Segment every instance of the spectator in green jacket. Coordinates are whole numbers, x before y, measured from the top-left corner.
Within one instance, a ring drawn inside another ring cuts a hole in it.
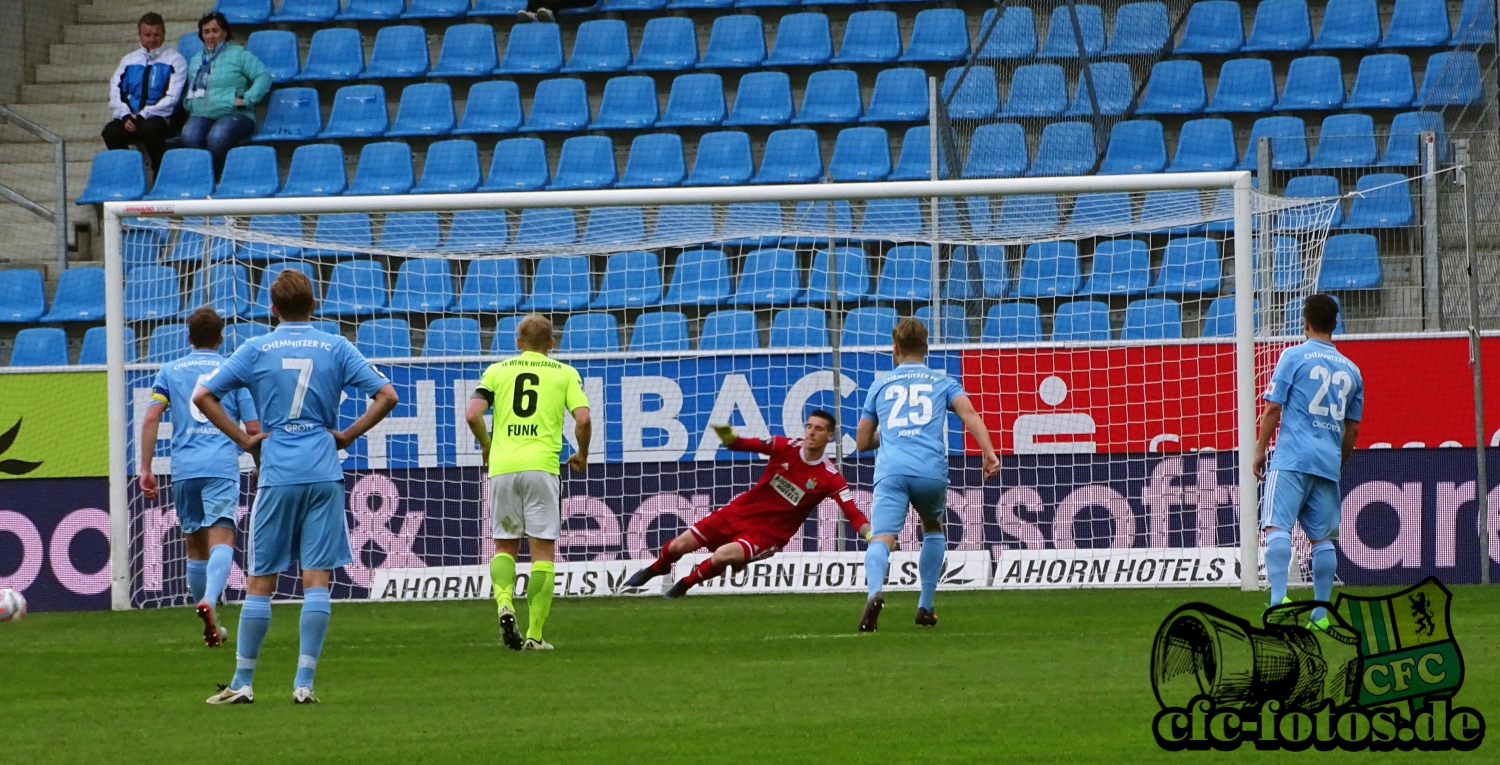
[[[198,20],[199,36],[205,48],[188,62],[186,87],[183,102],[190,117],[181,130],[182,143],[188,148],[206,148],[212,155],[216,177],[222,169],[225,157],[230,150],[251,137],[256,127],[254,106],[267,95],[272,84],[272,77],[261,61],[243,47],[232,42],[232,32],[224,14],[212,11]]]

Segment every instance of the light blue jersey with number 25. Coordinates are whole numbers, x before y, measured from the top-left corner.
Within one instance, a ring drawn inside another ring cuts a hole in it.
[[[861,418],[877,422],[880,437],[874,479],[877,484],[886,475],[901,475],[948,479],[946,421],[953,399],[967,395],[961,385],[950,377],[934,371],[925,365],[915,362],[902,364],[874,383],[866,399]]]
[[[1270,460],[1269,469],[1307,473],[1338,482],[1341,474],[1343,429],[1345,420],[1362,420],[1363,386],[1360,370],[1331,344],[1321,340],[1309,340],[1283,352],[1275,368],[1271,383],[1261,398],[1283,406],[1275,447]]]

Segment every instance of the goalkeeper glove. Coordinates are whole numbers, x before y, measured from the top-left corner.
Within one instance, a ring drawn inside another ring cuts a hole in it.
[[[723,443],[728,444],[734,441],[736,437],[732,427],[726,423],[722,425],[712,425],[713,429]]]

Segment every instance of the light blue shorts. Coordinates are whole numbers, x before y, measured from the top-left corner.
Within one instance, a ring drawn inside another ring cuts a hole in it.
[[[889,475],[882,478],[874,487],[871,513],[872,535],[897,534],[904,528],[909,506],[915,508],[920,517],[929,521],[945,518],[948,481],[943,479],[901,475]]]
[[[236,527],[239,493],[239,481],[221,478],[201,477],[178,480],[172,483],[172,497],[183,534],[190,534],[211,526],[224,526],[232,529]]]
[[[251,512],[251,528],[248,555],[250,576],[260,576],[284,572],[290,567],[294,553],[303,570],[333,570],[353,561],[344,506],[345,493],[343,481],[265,487],[260,489]]]
[[[1266,475],[1263,491],[1261,528],[1273,526],[1290,531],[1299,521],[1310,541],[1337,539],[1341,516],[1341,497],[1339,484],[1329,479],[1308,473],[1286,470],[1269,470]]]

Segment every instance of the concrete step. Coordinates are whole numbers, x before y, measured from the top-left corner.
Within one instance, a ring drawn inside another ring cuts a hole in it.
[[[111,72],[123,56],[139,45],[127,39],[107,43],[91,44],[77,44],[57,43],[49,46],[49,62],[53,64],[110,66]]]
[[[53,145],[38,141],[27,143],[16,142],[3,144],[5,163],[0,163],[0,168],[9,163],[51,164],[56,160]],[[92,140],[66,141],[66,149],[70,162],[91,162],[94,155],[106,148],[96,133]]]
[[[21,163],[0,163],[0,182],[31,200],[51,210],[55,195],[55,165],[50,163],[43,164]],[[67,165],[67,190],[70,201],[78,196],[86,185],[91,165],[91,156],[88,161],[70,161]],[[7,201],[0,201],[0,204],[12,204]]]
[[[135,21],[121,23],[100,23],[71,25],[65,28],[64,42],[71,44],[115,44],[124,41],[133,41],[137,39],[137,26]],[[196,30],[196,16],[179,20],[167,19],[167,44],[172,45],[184,34]]]
[[[5,236],[0,238],[0,263],[12,267],[46,268],[46,275],[51,275],[57,260],[56,231],[52,224],[8,203],[2,203],[0,209],[10,208],[4,214],[0,214],[0,226],[4,226]]]
[[[118,56],[114,61],[107,64],[87,64],[83,65],[65,64],[41,64],[37,66],[35,79],[38,84],[64,83],[88,83],[94,85],[101,93],[108,87],[108,83],[118,63]]]
[[[16,104],[14,110],[41,126],[68,141],[78,140],[92,142],[99,140],[99,131],[111,119],[107,103],[103,99],[91,102],[68,104]],[[0,133],[0,140],[17,140],[6,137],[11,133]],[[36,140],[25,133],[27,138],[22,140],[29,142]],[[12,126],[5,126],[11,130],[17,130]]]
[[[89,82],[48,83],[36,85],[23,85],[21,102],[28,104],[65,104],[104,100],[108,98],[108,79]]]
[[[78,21],[85,24],[110,23],[134,23],[147,11],[159,12],[169,22],[176,20],[195,20],[203,13],[211,9],[213,4],[202,0],[163,0],[159,2],[145,3],[122,2],[105,0],[89,5],[78,6]]]

